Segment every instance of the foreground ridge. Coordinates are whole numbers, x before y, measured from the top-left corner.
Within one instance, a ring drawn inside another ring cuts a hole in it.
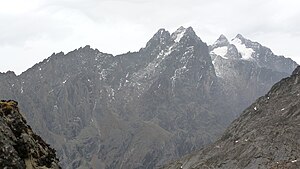
[[[276,169],[283,168],[296,169],[300,167],[300,108],[300,67],[298,66],[290,77],[286,78],[275,84],[269,92],[264,96],[260,98],[243,112],[240,117],[233,122],[218,141],[206,148],[200,151],[187,156],[184,158],[164,167],[164,169],[183,168],[183,169],[222,168],[228,169],[241,168],[269,168]]]
[[[60,166],[58,164],[58,160],[56,157],[55,150],[42,140],[41,137],[35,134],[25,120],[19,111],[17,102],[11,100],[7,101],[3,100],[0,103],[0,168],[27,169],[60,169]]]

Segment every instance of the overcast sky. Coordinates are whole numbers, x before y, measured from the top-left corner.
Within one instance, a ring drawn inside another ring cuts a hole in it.
[[[0,72],[12,70],[19,74],[39,62],[48,57],[53,53],[62,51],[66,53],[82,46],[89,45],[93,48],[97,48],[102,52],[114,54],[119,54],[130,51],[136,51],[145,46],[147,42],[159,28],[164,28],[172,32],[181,26],[192,26],[197,34],[205,43],[212,44],[223,33],[229,40],[239,33],[249,39],[259,42],[263,45],[269,47],[275,54],[290,57],[300,64],[300,17],[300,0],[0,0]]]

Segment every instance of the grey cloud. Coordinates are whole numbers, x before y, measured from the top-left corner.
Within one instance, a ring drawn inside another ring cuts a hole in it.
[[[295,49],[295,41],[300,40],[299,30],[300,22],[300,12],[297,8],[300,3],[297,1],[281,1],[267,0],[263,1],[257,0],[248,1],[244,0],[230,0],[226,1],[222,0],[184,0],[86,0],[41,0],[39,6],[35,9],[19,15],[12,15],[0,14],[0,50],[2,45],[8,45],[18,50],[22,50],[24,45],[30,41],[37,41],[42,38],[46,39],[49,50],[57,51],[57,46],[51,44],[59,41],[69,44],[80,44],[75,42],[90,43],[96,45],[94,47],[111,52],[116,54],[128,47],[128,50],[136,50],[144,45],[159,28],[165,28],[168,30],[173,31],[180,26],[192,26],[203,41],[209,43],[213,43],[220,34],[225,34],[229,39],[240,33],[247,37],[259,40],[270,39],[271,48],[279,48],[272,37],[276,35],[282,37],[286,35],[293,37],[291,42],[283,42],[290,45],[284,46],[285,50],[281,54],[285,53],[287,48],[294,52],[289,54],[295,58],[299,54]],[[42,61],[48,54],[39,52]],[[64,44],[60,48],[65,49]],[[18,60],[17,56],[9,56],[14,57]],[[280,38],[286,40],[289,38]],[[29,58],[32,56],[23,56]]]

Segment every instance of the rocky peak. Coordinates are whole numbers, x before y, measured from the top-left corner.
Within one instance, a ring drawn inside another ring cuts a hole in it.
[[[185,29],[182,25],[181,27],[177,29],[174,33],[173,32],[171,36],[172,40],[174,40],[175,42],[179,42],[184,35],[186,31],[186,27]]]
[[[223,62],[232,62],[229,60],[234,58],[235,62],[239,60],[244,63],[245,59],[249,64],[253,64],[257,66],[257,67],[270,69],[274,71],[282,72],[290,74],[294,69],[297,65],[297,63],[288,58],[282,56],[278,56],[273,53],[270,49],[258,43],[245,38],[242,34],[237,34],[235,38],[233,38],[229,43],[225,37],[221,35],[218,39],[214,44],[210,46],[210,53],[213,59],[218,58],[214,63],[221,62],[220,65],[223,65]],[[224,59],[230,59],[225,61]]]
[[[244,38],[244,36],[240,34],[237,34],[235,38],[242,39],[240,40],[245,40],[247,38]]]
[[[226,40],[227,42],[227,39],[225,35],[221,34],[218,39],[219,40]]]
[[[208,52],[208,48],[206,44],[202,42],[191,27],[185,28],[180,26],[171,36],[170,41],[168,41],[167,45],[162,45],[161,43],[157,43],[156,46],[153,45],[154,48],[148,48],[144,55],[149,61],[143,69],[139,71],[140,72],[135,74],[138,75],[134,81],[138,81],[140,88],[144,90],[148,88],[150,84],[150,79],[153,80],[162,76],[170,76],[167,78],[171,80],[172,91],[177,86],[183,87],[177,84],[183,84],[183,82],[186,86],[191,79],[195,80],[197,84],[200,80],[204,81],[205,77],[210,77],[213,79],[215,76],[213,66]],[[154,37],[160,36],[164,32],[168,32],[161,28]]]
[[[199,38],[196,34],[193,28],[192,27],[188,27],[187,29],[186,27],[186,34],[190,35],[191,36]]]
[[[0,168],[31,169],[33,168],[38,169],[60,169],[56,155],[55,150],[51,148],[48,144],[43,141],[40,136],[36,135],[33,131],[19,111],[17,102],[11,100],[7,101],[3,100],[0,103]]]
[[[239,34],[231,41],[240,41],[240,42],[243,46],[244,44],[246,48],[250,48],[254,51],[256,52],[263,46],[260,43],[252,41],[252,40],[246,38],[240,34]],[[269,48],[270,52],[272,51]]]
[[[239,34],[237,34],[234,39],[240,39],[243,43],[246,39],[247,40],[243,35]]]
[[[216,56],[220,56],[220,57],[225,59],[232,58],[235,56],[239,55],[238,54],[234,54],[232,53],[237,51],[231,50],[233,46],[230,46],[230,44],[227,38],[222,34],[221,34],[219,38],[215,41],[213,45],[209,46],[210,53],[212,57],[213,61],[216,57]],[[230,53],[230,55],[227,54]]]
[[[228,40],[225,35],[221,34],[217,40],[217,42],[226,42],[228,44],[229,43]]]
[[[298,64],[289,58],[285,58],[284,56],[279,56],[273,53],[270,48],[264,46],[257,42],[244,38],[242,35],[238,34],[234,40],[232,42],[237,48],[242,55],[243,59],[249,59],[256,63],[259,67],[264,67],[273,70],[286,73],[291,74],[297,65]]]
[[[170,33],[164,29],[159,29],[154,35],[147,43],[145,48],[148,49],[146,48],[150,48],[154,47],[158,45],[163,45],[167,44],[170,38]]]
[[[200,40],[200,39],[196,34],[192,27],[184,28],[186,27],[181,26],[181,27],[177,29],[174,33],[173,32],[171,36],[172,40],[176,43],[179,43],[183,37],[186,37],[194,39]]]
[[[228,46],[230,44],[227,38],[226,38],[222,33],[219,37],[214,43],[211,47],[211,49],[213,49],[219,47]]]
[[[241,34],[237,34],[235,38],[231,40],[231,43],[235,44],[239,49],[239,46],[242,50],[242,46],[243,47],[249,50],[251,49],[254,52],[256,52],[262,45],[257,42],[254,42],[246,38],[242,35]]]

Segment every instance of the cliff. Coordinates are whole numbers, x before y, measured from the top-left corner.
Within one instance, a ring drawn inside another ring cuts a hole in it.
[[[55,150],[50,147],[47,143],[42,140],[40,136],[36,135],[32,130],[20,112],[16,101],[6,101],[2,100],[0,103],[0,168],[13,169],[60,169],[56,155]]]

